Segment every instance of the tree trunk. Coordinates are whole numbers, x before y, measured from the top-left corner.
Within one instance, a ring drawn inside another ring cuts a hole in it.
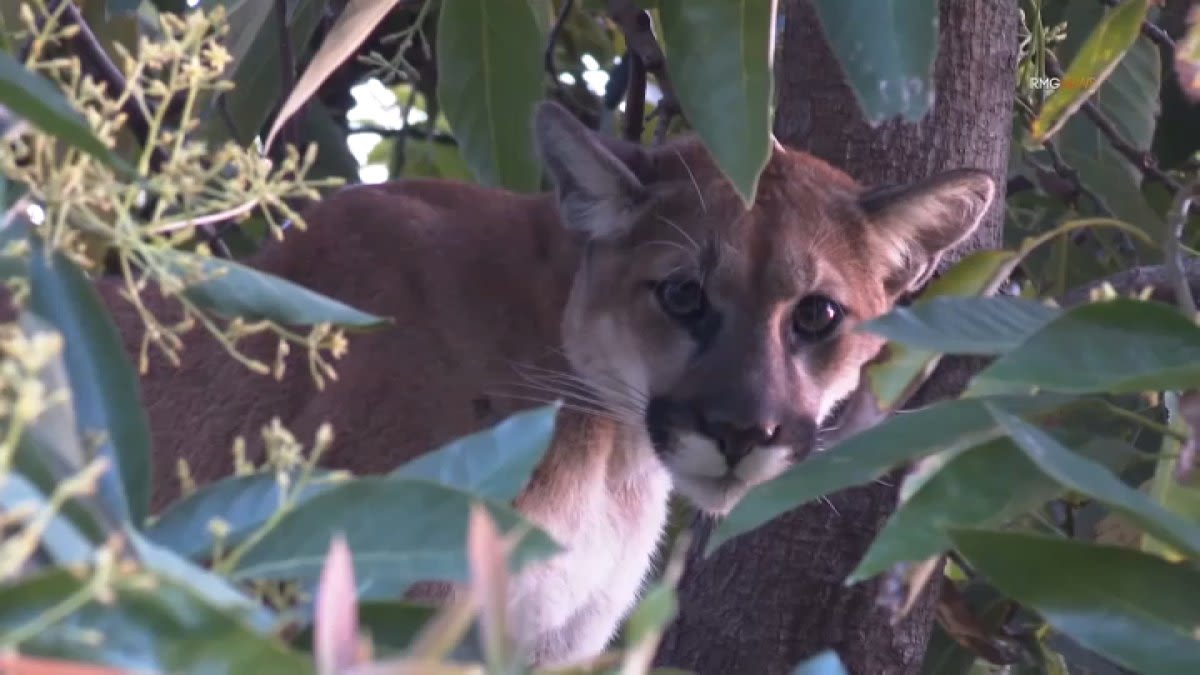
[[[788,673],[800,661],[825,649],[834,648],[852,673],[866,675],[913,673],[919,669],[932,625],[936,594],[926,592],[906,619],[893,627],[889,612],[876,604],[878,580],[847,587],[843,584],[895,506],[895,487],[874,483],[832,495],[832,506],[821,502],[806,505],[726,545],[688,571],[680,587],[680,617],[664,638],[658,662],[710,675],[750,675]],[[778,106],[774,132],[782,142],[824,158],[866,184],[902,183],[956,167],[977,167],[992,172],[1001,187],[1005,182],[1017,45],[1017,6],[1008,0],[941,0],[940,5],[940,44],[935,68],[936,100],[932,111],[916,125],[890,121],[873,130],[865,121],[807,0],[787,0],[784,6],[786,21],[777,79]],[[969,363],[948,359],[918,394],[916,404],[956,393],[969,375]],[[1003,207],[999,198],[976,236],[957,253],[999,246]]]

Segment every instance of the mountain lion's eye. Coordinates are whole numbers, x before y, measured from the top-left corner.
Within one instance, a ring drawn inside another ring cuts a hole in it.
[[[844,317],[845,311],[843,307],[829,298],[821,295],[811,295],[800,300],[793,311],[792,324],[793,331],[797,338],[809,342],[822,340],[828,337],[837,329]]]
[[[683,320],[693,320],[699,317],[705,311],[707,303],[703,287],[699,280],[689,279],[665,280],[658,282],[655,286],[655,295],[663,310],[672,317]]]

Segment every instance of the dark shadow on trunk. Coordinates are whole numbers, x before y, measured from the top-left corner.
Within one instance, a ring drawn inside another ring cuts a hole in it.
[[[895,487],[875,483],[834,495],[830,504],[812,503],[786,515],[755,532],[730,542],[686,574],[680,589],[681,616],[664,638],[658,663],[694,670],[704,675],[748,675],[789,673],[800,660],[833,647],[855,675],[885,675],[917,672],[928,641],[936,597],[925,593],[907,619],[892,627],[889,612],[876,605],[877,580],[847,588],[843,584],[894,507]],[[806,150],[837,165],[865,184],[902,183],[960,166],[990,170],[1001,186],[1005,183],[1016,56],[1017,6],[1004,0],[943,0],[940,4],[940,44],[935,70],[937,94],[933,111],[916,125],[892,121],[873,130],[867,125],[806,0],[785,0],[786,23],[777,78],[778,108],[775,131],[782,143]],[[918,405],[958,392],[971,370],[963,361],[947,360],[916,398]],[[976,237],[957,253],[999,246],[1003,202],[999,199]]]

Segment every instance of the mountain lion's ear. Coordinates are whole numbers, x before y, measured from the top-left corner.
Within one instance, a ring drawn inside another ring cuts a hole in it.
[[[877,238],[882,240],[888,248],[893,267],[885,282],[886,288],[891,294],[898,295],[918,290],[935,271],[943,255],[973,233],[994,199],[996,187],[990,175],[980,170],[963,169],[949,171],[913,184],[866,191],[859,198],[859,205],[867,215]]]
[[[608,148],[614,141],[600,138],[560,105],[549,101],[538,104],[534,117],[534,137],[545,168],[556,189],[561,217],[568,228],[596,238],[616,237],[624,234],[643,213],[650,203],[650,193],[630,168]],[[621,147],[622,154],[639,155],[644,151],[634,144],[627,142],[628,148]]]

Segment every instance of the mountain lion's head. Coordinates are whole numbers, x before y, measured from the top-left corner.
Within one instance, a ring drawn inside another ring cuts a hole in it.
[[[556,187],[562,220],[583,241],[584,251],[565,312],[562,337],[569,362],[607,408],[643,421],[648,437],[682,493],[708,512],[725,512],[753,485],[768,479],[811,452],[835,408],[858,387],[861,367],[878,353],[883,339],[855,329],[859,324],[888,310],[899,296],[917,290],[934,271],[942,255],[972,233],[995,196],[993,180],[980,170],[955,170],[909,186],[870,190],[815,157],[776,145],[761,176],[754,205],[748,209],[697,140],[689,139],[650,148],[600,138],[555,104],[541,104],[535,118],[535,132],[544,164]]]

